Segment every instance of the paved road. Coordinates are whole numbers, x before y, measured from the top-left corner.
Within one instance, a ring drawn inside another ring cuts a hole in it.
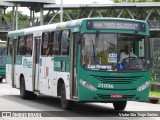
[[[125,110],[126,111],[115,111],[111,103],[103,104],[105,103],[94,103],[76,104],[73,109],[72,111],[66,111],[62,110],[60,104],[60,100],[52,97],[41,95],[38,96],[36,100],[22,100],[19,95],[19,90],[14,88],[11,88],[4,80],[0,85],[0,116],[3,111],[3,116],[5,111],[10,112],[11,110],[12,117],[14,114],[14,117],[10,118],[11,117],[6,117],[0,118],[0,120],[21,120],[23,119],[20,117],[15,117],[18,116],[24,116],[23,120],[49,120],[53,119],[53,117],[57,117],[54,119],[59,120],[59,119],[64,120],[82,120],[80,119],[93,120],[101,119],[108,120],[130,120],[135,119],[134,115],[139,120],[156,120],[160,119],[160,108],[160,104],[154,104],[142,102],[128,102],[127,106]],[[34,115],[39,117],[36,118],[26,118],[26,116],[32,116]],[[51,117],[40,117],[39,116],[53,116]],[[30,113],[26,113],[26,111],[33,111]],[[144,117],[146,116],[151,116],[149,117]],[[155,117],[158,115],[159,117]],[[138,116],[143,116],[141,117]]]

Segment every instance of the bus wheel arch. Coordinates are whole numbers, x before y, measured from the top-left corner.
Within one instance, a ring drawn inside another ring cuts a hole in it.
[[[74,102],[66,99],[66,91],[65,84],[63,80],[64,79],[60,79],[58,80],[57,93],[58,91],[57,95],[60,96],[61,96],[61,107],[65,110],[67,110],[72,109],[73,105]]]
[[[24,75],[21,73],[19,77],[19,89],[22,83],[21,82],[21,80],[25,79],[24,78]]]
[[[61,88],[64,83],[64,80],[61,78],[59,78],[57,85],[57,96],[61,96]]]
[[[20,77],[19,81],[20,79],[19,83],[21,80],[21,78],[24,78],[24,76],[21,72],[19,79]]]
[[[33,94],[35,93],[27,90],[26,89],[25,79],[23,74],[21,74],[20,77],[20,95],[22,99],[34,99],[38,96],[35,94]]]
[[[28,99],[29,94],[27,90],[26,89],[25,83],[25,79],[22,73],[20,76],[20,95],[22,99]]]

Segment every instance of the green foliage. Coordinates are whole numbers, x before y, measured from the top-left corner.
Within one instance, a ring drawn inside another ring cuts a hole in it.
[[[29,17],[27,15],[23,14],[21,14],[23,13],[19,11],[18,13],[18,17],[19,21],[29,21]],[[14,12],[10,11],[5,14],[7,15],[5,15],[7,20],[11,22],[12,20],[12,13]],[[16,19],[15,17],[14,19]]]
[[[23,13],[19,11],[18,14],[18,28],[20,29],[24,28],[29,27],[29,22],[30,20],[28,16],[24,14],[21,14]],[[14,12],[10,11],[6,13],[5,17],[7,21],[11,24],[12,22],[12,13]],[[14,18],[14,22],[16,20],[15,16]]]
[[[149,94],[149,96],[159,96],[160,98],[160,92],[150,91]]]

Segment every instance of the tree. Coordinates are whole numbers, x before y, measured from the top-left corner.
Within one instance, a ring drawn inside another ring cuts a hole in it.
[[[18,11],[18,28],[20,29],[24,28],[29,27],[30,18],[26,15],[24,14],[21,13],[23,12]],[[13,11],[10,11],[6,13],[5,18],[11,25],[12,22],[12,15]],[[14,18],[14,22],[16,19],[17,18]]]

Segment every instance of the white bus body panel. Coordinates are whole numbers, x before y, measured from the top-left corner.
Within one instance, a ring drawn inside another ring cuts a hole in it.
[[[6,80],[8,84],[12,86],[12,79],[11,74],[12,76],[12,64],[6,64]]]
[[[49,57],[40,57],[39,66],[39,89],[41,93],[49,95],[55,95],[53,96],[57,95],[52,93],[51,91],[53,91],[53,88],[56,88],[52,86],[55,84],[52,85],[53,82],[54,84],[54,80],[56,76],[56,75],[53,71],[53,63],[52,59],[55,59],[52,57],[53,58]]]
[[[57,91],[58,81],[61,77],[64,80],[66,88],[66,95],[67,99],[70,99],[69,90],[70,92],[69,87],[69,73],[67,72],[58,72],[54,71],[54,57],[41,57],[40,60],[39,65],[40,63],[39,68],[39,82],[38,86],[40,93],[47,95],[48,95],[52,96],[57,97]]]
[[[14,70],[15,74],[14,79],[16,84],[16,88],[20,88],[20,73],[23,73],[23,69],[22,65],[15,65],[15,72]]]
[[[22,68],[20,73],[19,74],[20,77],[21,72],[24,76],[26,88],[26,90],[31,91],[33,91],[32,74],[32,67],[33,61],[32,63],[33,59],[32,57],[22,57]]]

